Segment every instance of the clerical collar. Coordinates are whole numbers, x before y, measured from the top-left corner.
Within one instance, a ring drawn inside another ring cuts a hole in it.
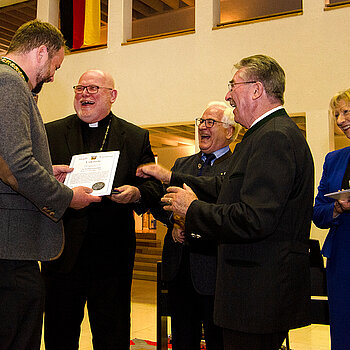
[[[25,72],[13,61],[10,59],[6,57],[2,57],[0,60],[0,64],[5,64],[9,66],[17,72],[22,78],[23,79],[28,83],[29,79]]]
[[[101,120],[95,123],[88,123],[84,122],[80,119],[81,122],[83,135],[85,135],[84,134],[90,138],[93,135],[95,135],[94,139],[96,140],[96,135],[98,135],[101,131],[105,130],[101,146],[98,147],[99,151],[99,152],[103,151],[109,132],[112,119],[112,115],[111,113]],[[88,142],[92,142],[90,139]]]
[[[111,119],[111,114],[108,114],[106,117],[96,122],[92,123],[87,123],[82,121],[84,126],[88,126],[90,128],[95,128],[104,127],[108,125]]]

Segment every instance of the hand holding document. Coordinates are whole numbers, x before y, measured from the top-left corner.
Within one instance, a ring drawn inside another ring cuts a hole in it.
[[[87,187],[79,186],[77,187],[72,188],[73,192],[73,197],[69,206],[74,209],[80,209],[84,208],[93,202],[101,202],[101,197],[97,196],[94,196],[90,195],[92,191],[92,189]]]
[[[67,165],[53,165],[53,173],[57,181],[64,183],[64,181],[66,177],[67,173],[71,172],[73,169],[68,167]]]
[[[124,185],[119,187],[112,190],[112,194],[110,198],[111,200],[116,202],[119,203],[125,204],[138,202],[140,199],[141,195],[139,190],[137,187],[129,185]]]
[[[111,151],[107,152],[99,152],[75,155],[73,156],[70,164],[70,168],[75,168],[72,172],[67,174],[64,184],[71,188],[79,186],[83,186],[91,188],[93,191],[90,195],[99,196],[110,195],[117,166],[120,152],[118,151]]]

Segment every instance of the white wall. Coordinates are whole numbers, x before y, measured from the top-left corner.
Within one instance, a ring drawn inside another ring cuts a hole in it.
[[[126,119],[139,125],[193,120],[194,116],[199,115],[208,101],[223,99],[227,91],[227,83],[232,77],[232,65],[243,57],[258,53],[266,54],[275,58],[285,70],[287,78],[286,101],[285,107],[290,113],[305,112],[307,123],[307,138],[314,157],[316,169],[316,185],[320,179],[324,157],[329,150],[331,142],[327,109],[329,100],[334,93],[350,86],[350,48],[348,42],[350,7],[341,8],[325,12],[323,0],[304,0],[304,15],[213,30],[212,9],[214,0],[196,0],[196,30],[194,34],[121,46],[124,35],[123,28],[125,20],[123,16],[123,6],[130,8],[130,0],[110,0],[109,9],[110,18],[108,48],[96,51],[78,53],[67,56],[53,83],[46,86],[40,96],[39,105],[45,121],[53,120],[74,112],[72,104],[73,94],[72,87],[85,70],[95,68],[107,70],[116,78],[119,95],[114,107],[114,112]],[[323,241],[325,232],[314,228],[311,234]]]

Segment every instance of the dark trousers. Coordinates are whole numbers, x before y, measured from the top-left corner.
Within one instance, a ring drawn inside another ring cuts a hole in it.
[[[130,349],[130,304],[131,282],[132,275],[129,271],[121,273],[117,271],[109,277],[97,278],[91,275],[87,269],[76,268],[71,273],[65,274],[50,271],[46,268],[42,268],[43,275],[46,287],[46,293],[44,327],[45,350],[77,350],[79,346],[80,328],[84,315],[85,303],[87,306],[94,350],[119,350]]]
[[[189,254],[183,254],[180,268],[176,278],[168,284],[169,302],[169,309],[171,318],[172,346],[172,350],[199,350],[202,334],[202,325],[203,323],[204,334],[207,350],[223,350],[223,346],[222,329],[214,324],[213,320],[214,296],[210,295],[202,295],[197,292],[193,285],[190,273]]]
[[[278,350],[281,346],[288,333],[287,331],[283,332],[274,333],[268,334],[257,334],[238,332],[233,330],[227,329],[223,329],[224,345],[224,350]]]
[[[37,261],[0,260],[0,350],[40,350],[44,299],[44,288]]]

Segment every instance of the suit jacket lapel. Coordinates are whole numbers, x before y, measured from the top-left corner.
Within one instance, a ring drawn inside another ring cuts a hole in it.
[[[260,121],[249,129],[247,131],[244,135],[243,138],[244,139],[249,136],[256,130],[266,123],[270,120],[276,117],[283,116],[289,117],[288,116],[288,115],[284,108],[282,108],[272,113]]]
[[[71,155],[80,154],[84,152],[84,149],[82,135],[80,121],[80,120],[75,114],[75,117],[71,119],[71,121],[67,126],[66,139],[66,143],[68,147],[69,151]]]
[[[120,153],[118,161],[117,169],[114,181],[114,186],[119,186],[124,183],[128,173],[130,159],[128,159],[127,151],[126,147],[127,147],[126,133],[122,125],[119,121],[117,117],[112,114],[112,118],[111,122],[110,131],[108,138],[107,144],[104,151],[115,151],[119,149]]]
[[[111,122],[110,131],[108,137],[108,141],[105,150],[109,151],[114,150],[119,150],[121,151],[125,144],[125,132],[122,128],[121,124],[119,122],[117,117],[112,114],[112,118]]]
[[[214,165],[215,163],[218,164],[223,161],[225,160],[232,155],[232,153],[230,149],[228,152],[227,152],[223,155],[215,160]]]

